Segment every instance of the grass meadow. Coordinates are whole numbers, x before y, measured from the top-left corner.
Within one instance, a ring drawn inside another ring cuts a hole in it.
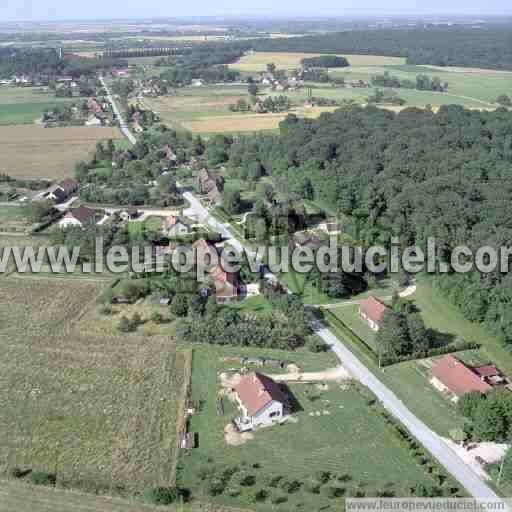
[[[223,432],[225,426],[236,413],[234,407],[228,403],[224,417],[216,414],[216,400],[219,389],[218,372],[233,365],[222,360],[223,348],[214,351],[195,350],[193,357],[192,399],[201,404],[199,412],[192,417],[191,430],[198,433],[199,447],[183,455],[180,466],[179,482],[206,498],[204,484],[198,479],[199,469],[210,466],[239,466],[245,462],[256,477],[256,486],[241,490],[241,495],[234,498],[225,495],[214,499],[218,503],[246,505],[256,510],[291,510],[297,508],[308,510],[319,510],[330,505],[335,508],[342,505],[342,499],[333,500],[325,495],[326,488],[318,494],[312,494],[303,487],[295,493],[288,495],[288,500],[279,506],[269,502],[255,503],[250,495],[263,486],[272,493],[271,487],[264,484],[272,477],[281,475],[288,480],[294,479],[304,483],[317,472],[326,471],[338,476],[348,496],[357,489],[371,496],[384,489],[397,495],[406,495],[411,487],[427,479],[422,467],[417,464],[392,431],[368,404],[368,398],[357,385],[332,383],[323,386],[314,384],[291,384],[290,389],[299,404],[293,420],[282,425],[255,431],[254,437],[241,446],[226,445]]]
[[[52,92],[48,92],[43,88],[16,87],[0,86],[0,125],[27,124],[33,124],[36,120],[41,117],[45,109],[50,109],[56,105],[73,101],[69,98],[56,98]]]

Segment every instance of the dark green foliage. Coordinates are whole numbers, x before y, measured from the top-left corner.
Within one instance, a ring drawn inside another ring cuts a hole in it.
[[[30,480],[32,484],[36,485],[55,486],[57,478],[55,474],[39,471],[33,471],[30,475]]]
[[[468,26],[454,26],[446,27],[429,25],[411,28],[355,30],[296,38],[278,39],[262,39],[253,43],[254,48],[261,51],[330,53],[335,54],[368,54],[407,57],[407,64],[429,64],[443,66],[466,66],[499,69],[512,69],[512,47],[510,43],[510,24],[496,25],[477,30]]]
[[[397,114],[371,107],[363,109],[355,106],[340,109],[331,114],[325,114],[316,120],[302,119],[290,114],[280,125],[279,136],[263,134],[236,141],[236,160],[243,161],[251,155],[260,162],[276,184],[282,182],[298,195],[307,196],[300,190],[305,177],[309,181],[314,197],[346,215],[345,231],[366,247],[377,243],[386,245],[393,234],[398,234],[402,246],[414,244],[426,250],[427,237],[436,236],[437,261],[448,261],[453,248],[462,244],[475,248],[486,245],[496,248],[507,246],[512,238],[512,212],[501,206],[507,202],[512,190],[510,138],[512,134],[512,113],[501,108],[493,112],[468,111],[456,105],[442,106],[437,113],[411,108]],[[490,274],[475,272],[431,276],[437,288],[459,307],[469,320],[488,323],[506,342],[512,342],[512,316],[505,314],[512,299],[511,274],[495,271]],[[256,222],[266,208],[260,209],[250,222]],[[270,223],[265,221],[268,236]]]
[[[177,316],[182,317],[186,316],[188,313],[189,304],[188,300],[189,300],[185,294],[176,294],[173,298],[170,306],[170,310],[173,314]]]
[[[511,97],[505,94],[501,94],[496,100],[496,103],[498,103],[504,106],[508,107],[512,106],[512,101]]]
[[[301,63],[304,68],[312,68],[317,67],[328,68],[332,68],[347,67],[350,65],[348,61],[345,57],[336,56],[332,55],[324,55],[320,56],[302,59]]]
[[[144,501],[145,501],[153,505],[169,505],[175,502],[179,495],[177,488],[157,487],[155,488],[151,488],[146,490],[143,495]]]
[[[311,352],[316,353],[324,352],[328,350],[327,346],[323,340],[317,336],[310,336],[306,342],[306,346]]]

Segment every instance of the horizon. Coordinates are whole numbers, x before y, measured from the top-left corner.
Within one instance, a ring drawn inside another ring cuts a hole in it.
[[[86,5],[70,5],[62,0],[52,0],[42,5],[31,0],[14,3],[9,0],[0,7],[0,24],[23,23],[134,21],[210,20],[265,19],[300,21],[317,20],[349,21],[355,19],[396,18],[474,18],[482,20],[505,16],[512,16],[512,5],[503,1],[493,3],[501,5],[489,6],[478,0],[466,2],[458,0],[447,6],[440,0],[435,0],[428,9],[411,7],[404,0],[394,0],[388,8],[384,9],[374,0],[366,0],[353,8],[351,3],[344,5],[336,4],[331,0],[320,0],[313,11],[306,2],[295,2],[284,0],[277,9],[270,0],[263,0],[258,7],[252,7],[231,1],[223,2],[222,6],[213,8],[204,0],[195,0],[190,5],[173,8],[174,12],[168,12],[169,8],[159,0],[149,0],[143,5],[126,5],[115,0],[106,6],[98,0],[92,0]]]

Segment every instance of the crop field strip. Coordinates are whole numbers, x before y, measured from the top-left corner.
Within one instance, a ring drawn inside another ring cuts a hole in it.
[[[85,127],[45,128],[35,126],[18,126],[0,127],[0,151],[2,158],[0,165],[0,173],[8,174],[14,177],[60,179],[73,176],[76,161],[89,159],[97,142],[109,139],[122,139],[122,134],[117,128],[99,127]]]
[[[0,282],[0,343],[5,356],[0,363],[0,399],[3,409],[0,425],[0,474],[15,466],[29,467],[57,473],[58,483],[104,492],[119,486],[130,492],[140,491],[157,482],[162,485],[171,485],[175,478],[178,436],[188,384],[190,358],[186,352],[176,350],[172,340],[166,336],[119,335],[114,331],[104,332],[94,326],[97,321],[96,299],[103,286],[97,282],[19,279],[8,277]]]

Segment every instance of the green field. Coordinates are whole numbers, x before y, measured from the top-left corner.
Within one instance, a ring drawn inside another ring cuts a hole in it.
[[[439,76],[442,82],[449,82],[448,92],[442,93],[409,89],[394,89],[406,102],[405,107],[424,107],[430,104],[434,109],[446,104],[455,104],[474,109],[493,109],[498,106],[494,103],[499,94],[512,94],[512,73],[470,69],[434,69],[430,67],[405,65],[401,59],[372,56],[350,56],[351,67],[329,70],[331,77],[343,77],[348,80],[362,79],[371,82],[372,76],[388,71],[393,76],[415,82],[417,74],[426,74],[431,77]],[[177,89],[175,95],[156,98],[145,98],[144,103],[158,113],[164,122],[174,127],[184,127],[196,133],[234,133],[277,129],[285,114],[255,114],[251,112],[231,112],[228,107],[241,98],[248,99],[247,88],[242,86],[217,85],[215,86],[191,87]],[[253,75],[265,69],[267,62],[276,62],[278,69],[292,70],[300,67],[300,59],[305,55],[290,53],[257,53],[243,57],[241,62],[230,66]],[[321,83],[308,83],[314,96],[339,101],[353,101],[360,104],[366,104],[368,96],[373,93],[373,88],[332,87]],[[268,87],[260,86],[258,95],[263,98],[267,95],[286,95],[291,99],[293,106],[291,112],[301,117],[317,117],[323,112],[333,109],[316,107],[312,109],[303,109],[303,104],[308,97],[307,88],[285,91],[273,91]],[[397,112],[403,108],[390,105],[381,105]]]
[[[21,124],[32,124],[36,119],[40,118],[45,109],[50,109],[57,104],[66,103],[72,100],[68,98],[55,98],[52,92],[45,92],[42,88],[12,87],[0,86],[0,125]]]
[[[199,447],[183,456],[179,474],[180,482],[199,494],[205,494],[204,485],[198,477],[200,470],[212,466],[239,466],[246,462],[250,471],[256,476],[256,484],[242,491],[241,495],[235,498],[225,495],[215,498],[220,503],[246,505],[258,510],[290,510],[301,505],[306,510],[318,510],[325,505],[340,506],[342,502],[328,498],[323,489],[318,496],[302,489],[288,496],[288,501],[281,505],[271,505],[269,499],[262,503],[251,503],[251,493],[262,487],[273,490],[264,484],[273,476],[283,475],[285,479],[305,482],[318,471],[327,471],[339,477],[348,496],[357,489],[371,496],[384,489],[397,495],[408,495],[410,487],[427,479],[422,469],[409,455],[406,449],[370,406],[358,386],[329,383],[326,388],[305,384],[290,385],[290,389],[300,405],[293,422],[257,431],[252,439],[242,446],[228,446],[224,439],[223,429],[236,412],[227,400],[226,415],[217,416],[215,406],[218,389],[217,373],[230,365],[219,360],[220,350],[215,355],[200,349],[193,352],[193,400],[201,405],[200,412],[192,417],[191,430],[198,433]]]

